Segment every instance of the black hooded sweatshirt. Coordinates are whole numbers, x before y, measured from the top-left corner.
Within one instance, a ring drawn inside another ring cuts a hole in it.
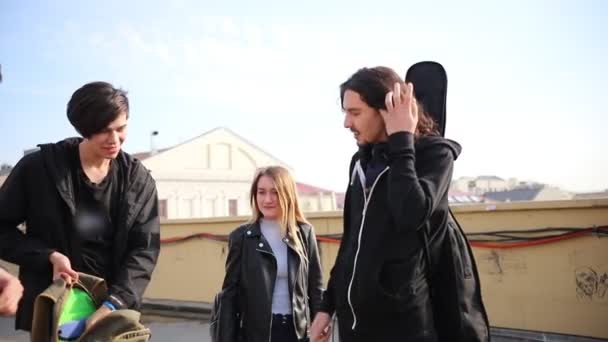
[[[21,266],[19,276],[24,288],[24,294],[19,306],[16,319],[16,329],[30,330],[34,300],[52,282],[52,266],[49,261],[49,255],[55,250],[70,258],[73,269],[77,271],[87,270],[83,252],[83,241],[75,231],[75,219],[78,205],[74,188],[77,183],[78,171],[74,166],[74,154],[81,139],[71,138],[56,143],[40,145],[40,149],[23,157],[14,168],[0,189],[0,258]],[[113,185],[116,194],[112,198],[112,208],[111,233],[105,246],[109,249],[108,260],[103,260],[103,267],[109,289],[109,300],[118,308],[138,309],[156,263],[160,249],[160,228],[156,185],[150,174],[140,162],[122,151],[113,162]],[[18,229],[25,222],[25,230]]]
[[[389,136],[387,142],[382,145],[364,147],[353,156],[349,170],[350,180],[345,199],[344,218],[344,231],[335,265],[331,272],[321,311],[338,314],[341,341],[437,341],[427,279],[423,244],[417,232],[423,226],[430,224],[431,244],[442,239],[438,237],[445,231],[449,213],[448,202],[448,191],[451,180],[454,161],[461,151],[460,144],[439,136],[424,136],[414,139],[413,133],[399,132]],[[369,177],[375,178],[371,183]]]

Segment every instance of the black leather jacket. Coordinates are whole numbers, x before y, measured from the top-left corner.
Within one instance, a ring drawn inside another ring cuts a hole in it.
[[[229,250],[226,262],[226,272],[222,288],[221,309],[219,320],[219,341],[224,342],[247,341],[247,342],[270,341],[272,313],[272,298],[277,269],[276,260],[269,244],[261,232],[260,226],[258,222],[237,227],[229,236]],[[293,312],[295,332],[300,340],[307,338],[307,332],[321,303],[323,290],[321,267],[316,238],[313,228],[307,224],[299,224],[299,232],[304,245],[305,256],[300,256],[296,251],[294,243],[291,239],[287,240],[288,247],[288,262],[289,284]]]

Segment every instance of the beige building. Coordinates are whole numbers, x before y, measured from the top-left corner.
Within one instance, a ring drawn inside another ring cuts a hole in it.
[[[460,193],[472,193],[472,186],[473,188],[475,184],[474,182],[474,178],[470,177],[460,177],[460,178],[452,180],[450,188],[450,190]]]
[[[462,204],[496,202],[539,201],[568,200],[573,198],[573,194],[553,186],[531,182],[521,182],[514,178],[510,178],[506,180],[495,176],[480,176],[475,178],[469,177],[461,177],[451,182],[449,200],[451,204]]]
[[[507,190],[510,188],[509,183],[505,180],[499,177],[493,176],[480,176],[475,179],[475,190],[481,193],[501,191]]]
[[[257,168],[270,165],[281,165],[293,172],[292,168],[282,161],[256,146],[227,128],[219,127],[174,147],[153,152],[135,154],[151,172],[157,184],[161,217],[173,219],[180,218],[196,218],[246,215],[250,214],[249,192],[251,182]],[[319,211],[336,210],[335,193],[299,182],[298,187],[304,209],[308,211]]]
[[[298,182],[297,185],[297,189],[301,207],[304,212],[315,212],[335,210],[340,209],[337,202],[338,201],[337,194],[333,191]]]

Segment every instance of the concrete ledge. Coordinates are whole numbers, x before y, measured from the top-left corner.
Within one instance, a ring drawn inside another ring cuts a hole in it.
[[[160,299],[145,299],[143,300],[141,312],[145,315],[150,315],[170,317],[175,317],[192,319],[209,320],[212,307],[212,303],[199,302],[183,301]]]
[[[561,342],[595,342],[606,341],[605,339],[601,339],[579,336],[551,333],[523,330],[512,329],[492,327],[491,330],[491,335],[493,339],[497,339],[500,341],[538,341]]]

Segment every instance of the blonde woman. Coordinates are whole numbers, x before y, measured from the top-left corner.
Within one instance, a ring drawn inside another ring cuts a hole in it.
[[[224,342],[246,341],[251,342],[286,342],[307,341],[310,324],[320,306],[322,291],[322,279],[320,262],[315,234],[313,228],[306,220],[299,206],[295,182],[287,169],[277,166],[270,166],[258,171],[251,185],[250,199],[253,214],[250,222],[234,230],[229,236],[229,250],[226,263],[226,273],[223,284],[219,317],[217,340]]]

